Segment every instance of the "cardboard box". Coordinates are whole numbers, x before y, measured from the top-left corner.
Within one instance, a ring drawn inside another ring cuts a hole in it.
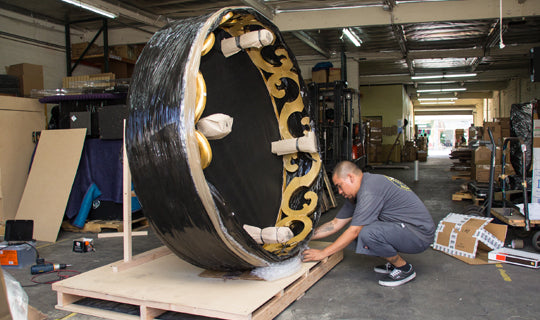
[[[484,122],[483,127],[484,128],[483,133],[483,140],[487,141],[491,141],[490,140],[488,132],[488,129],[491,129],[494,141],[496,145],[501,145],[502,143],[502,131],[501,124],[497,122]]]
[[[339,68],[330,68],[328,71],[328,82],[340,81],[341,79],[341,69]]]
[[[491,158],[491,149],[485,146],[480,146],[473,151],[472,161],[473,159],[473,164],[477,165],[482,164],[490,164]]]
[[[133,60],[137,60],[137,55],[134,46],[128,45],[118,45],[112,47],[112,54],[120,57],[124,59]]]
[[[489,260],[492,260],[497,262],[501,262],[518,265],[531,268],[540,268],[540,254],[534,253],[513,249],[503,247],[499,249],[489,252],[488,256]]]
[[[71,58],[74,59],[79,59],[84,51],[87,47],[89,44],[89,42],[81,42],[83,43],[79,43],[73,44],[71,46]],[[95,44],[92,44],[89,49],[85,55],[85,57],[86,57],[94,55],[103,55],[104,51],[103,52],[103,47],[101,47]]]
[[[477,165],[484,164],[491,164],[491,149],[488,147],[484,146],[480,146],[474,150],[472,160],[473,164]],[[496,147],[495,152],[495,164],[502,164],[502,151],[501,147]],[[507,156],[505,160],[508,164],[509,162],[509,153],[507,148]]]
[[[454,213],[450,213],[443,219],[438,224],[433,248],[443,252],[469,264],[488,264],[488,252],[492,250],[503,248],[506,236],[507,226],[498,224],[491,223],[492,218],[463,215]]]
[[[369,119],[369,125],[372,131],[375,128],[379,128],[382,132],[382,119]]]
[[[490,170],[490,165],[475,165],[471,167],[471,179],[475,180],[478,182],[486,183],[489,182]],[[495,165],[494,180],[494,181],[498,181],[498,176],[501,174],[502,170],[502,165]]]
[[[419,161],[422,162],[426,162],[427,160],[427,151],[419,150],[421,151],[418,151],[416,156]]]
[[[328,80],[328,70],[326,69],[321,69],[323,70],[312,71],[312,81],[316,83],[326,83]]]
[[[20,93],[26,97],[30,97],[32,89],[44,89],[43,72],[43,68],[41,65],[37,65],[26,63],[22,63],[6,67],[6,73],[9,75],[15,76],[19,78],[19,83]]]

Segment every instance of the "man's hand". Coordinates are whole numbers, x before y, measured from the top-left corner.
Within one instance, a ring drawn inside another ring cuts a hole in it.
[[[318,261],[322,260],[328,256],[323,250],[313,249],[308,249],[304,251],[303,251],[302,255],[303,255],[302,261],[304,262],[313,261]]]

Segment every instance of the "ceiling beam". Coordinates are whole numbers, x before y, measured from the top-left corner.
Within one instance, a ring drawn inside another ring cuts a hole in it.
[[[113,13],[125,18],[146,24],[146,25],[160,28],[166,25],[167,23],[166,19],[160,16],[156,16],[146,13],[142,13],[138,10],[134,8],[130,8],[118,6],[105,1],[99,0],[85,0],[86,3]]]
[[[431,59],[454,58],[467,58],[480,57],[484,56],[484,48],[480,47],[476,48],[441,49],[427,50],[408,50],[407,54],[410,59]],[[503,49],[496,47],[488,48],[486,53],[493,57],[501,57],[511,55],[529,55],[531,47],[540,47],[540,43],[531,43],[525,45],[507,46]],[[394,60],[402,58],[402,51],[387,51],[383,52],[367,51],[362,52],[347,52],[348,57],[370,61],[377,60]]]
[[[487,19],[499,19],[499,0],[469,0],[465,1],[449,1],[413,2],[401,3],[393,7],[391,11],[384,10],[382,5],[347,7],[340,8],[336,7],[317,10],[310,10],[289,12],[285,11],[277,11],[273,21],[281,31],[303,30],[376,25],[387,25],[393,23],[400,24],[445,21],[453,21]],[[503,1],[503,18],[522,17],[540,15],[540,1],[523,1],[525,2]]]
[[[331,58],[330,57],[330,53],[327,50],[322,48],[317,42],[316,40],[315,40],[311,37],[306,32],[302,31],[293,31],[292,34],[307,45],[315,50],[322,55],[327,59]]]
[[[406,41],[403,30],[402,25],[392,24],[392,27],[393,33],[397,40],[402,54],[402,58],[406,60],[407,67],[411,76],[415,74],[412,60],[409,56],[409,51],[407,47]]]
[[[241,0],[241,2],[247,5],[252,7],[257,10],[271,20],[274,18],[275,14],[274,9],[266,5],[263,1],[259,0]]]

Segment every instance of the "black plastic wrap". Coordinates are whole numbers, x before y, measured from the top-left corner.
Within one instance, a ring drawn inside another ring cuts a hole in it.
[[[512,137],[520,137],[526,146],[525,157],[525,172],[528,173],[532,164],[533,130],[533,103],[524,103],[522,104],[512,104],[510,112],[510,132]],[[517,175],[522,176],[523,164],[522,160],[523,156],[520,143],[516,141],[510,141],[510,161]]]
[[[318,153],[307,154],[299,152],[282,158],[271,153],[270,145],[272,141],[303,136],[304,132],[314,130],[312,109],[296,61],[274,25],[251,8],[225,8],[215,13],[174,22],[156,33],[149,41],[136,64],[128,96],[130,111],[126,133],[127,152],[135,190],[150,224],[162,242],[181,258],[202,268],[217,270],[245,270],[288,259],[299,254],[300,248],[311,238],[312,228],[321,216],[318,202],[322,188],[321,161]],[[203,149],[196,139],[196,77],[200,70],[206,85],[206,103],[201,117],[217,113],[224,113],[234,118],[232,132],[223,139],[209,141],[212,157],[209,166],[204,169],[201,162]],[[275,42],[261,50],[247,49],[226,59],[220,51],[220,40],[231,36],[230,32],[241,33],[265,28],[274,34]],[[241,227],[246,224],[262,228],[281,224],[291,227],[297,239],[285,246],[264,247],[256,243]],[[212,49],[201,56],[204,41],[212,32],[216,39]],[[298,220],[295,215],[306,216]],[[244,27],[238,29],[237,22]]]

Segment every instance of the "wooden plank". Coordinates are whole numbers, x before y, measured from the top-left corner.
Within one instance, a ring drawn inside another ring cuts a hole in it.
[[[86,135],[86,129],[66,129],[62,130],[43,130],[35,154],[33,164],[26,184],[15,219],[34,220],[34,238],[41,241],[54,242],[57,238],[80,159]]]
[[[329,204],[324,208],[327,210],[331,208],[335,208],[337,205],[337,203],[335,195],[333,191],[332,186],[326,171],[325,167],[323,166],[322,168],[323,172],[324,184],[326,192],[327,198],[328,196]]]
[[[473,198],[472,194],[470,193],[461,192],[457,192],[452,195],[452,200],[459,201],[466,199],[468,200],[472,200]]]
[[[53,290],[66,294],[139,306],[142,310],[141,319],[150,319],[161,312],[170,311],[227,319],[271,319],[302,295],[311,286],[338,263],[342,260],[344,254],[340,252],[321,262],[301,263],[301,270],[293,275],[273,281],[233,280],[213,279],[198,277],[202,270],[185,262],[174,255],[167,255],[118,273],[111,272],[111,264],[53,284]],[[116,314],[111,314],[110,311],[91,310],[76,304],[68,304],[59,301],[56,308],[69,311],[88,314],[110,319],[122,319]],[[329,244],[312,242],[309,247],[323,247]],[[131,317],[126,319],[139,319]]]
[[[123,244],[124,262],[127,263],[131,261],[132,257],[132,210],[131,203],[132,199],[131,194],[131,175],[129,167],[127,155],[125,138],[126,126],[126,121],[124,118],[123,123],[123,160],[123,234]]]
[[[82,305],[72,304],[61,308],[57,308],[66,311],[88,315],[107,319],[122,320],[136,320],[141,319],[139,316],[118,312],[86,306]]]
[[[141,320],[153,319],[167,311],[164,310],[147,307],[146,305],[142,305],[141,304],[140,309]]]
[[[125,236],[123,232],[108,232],[106,233],[100,233],[98,234],[98,238],[106,238],[121,237]],[[148,231],[132,231],[131,235],[134,236],[146,236],[148,235]]]
[[[163,246],[149,251],[139,255],[135,258],[128,261],[124,261],[116,263],[112,265],[112,269],[114,272],[118,272],[132,268],[157,259],[164,256],[172,253],[167,247]]]
[[[525,218],[523,214],[516,210],[513,211],[512,215],[505,215],[504,212],[504,208],[492,208],[491,210],[491,214],[496,217],[503,222],[511,226],[520,227],[525,227]],[[540,225],[540,220],[530,220],[530,225],[533,226]]]
[[[457,180],[461,179],[462,180],[471,180],[471,175],[469,174],[464,175],[458,174],[459,175],[454,175],[452,176],[452,180]]]

